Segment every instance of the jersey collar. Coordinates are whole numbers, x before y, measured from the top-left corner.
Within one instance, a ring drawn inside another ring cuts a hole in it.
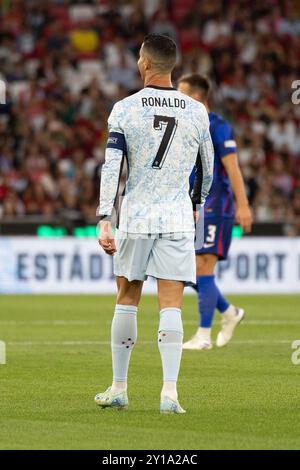
[[[152,88],[160,90],[168,90],[177,91],[176,88],[172,87],[163,87],[152,85],[147,85],[146,88]]]

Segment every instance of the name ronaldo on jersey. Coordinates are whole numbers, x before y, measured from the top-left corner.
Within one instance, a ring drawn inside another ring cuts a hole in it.
[[[185,109],[186,107],[186,102],[184,99],[172,98],[159,97],[155,97],[149,96],[151,97],[143,97],[141,98],[143,107],[147,106],[150,107],[159,107],[178,108]]]

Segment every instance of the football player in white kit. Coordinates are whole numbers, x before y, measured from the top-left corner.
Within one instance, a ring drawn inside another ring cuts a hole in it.
[[[213,170],[213,148],[209,131],[209,121],[207,111],[203,105],[173,88],[170,76],[176,62],[176,43],[166,36],[151,34],[145,38],[140,51],[138,67],[145,86],[141,91],[116,103],[108,120],[109,134],[104,164],[101,177],[100,204],[97,213],[100,217],[101,231],[99,242],[107,254],[114,256],[114,271],[117,278],[118,293],[111,333],[113,376],[112,386],[95,397],[96,403],[102,407],[128,408],[127,375],[131,353],[137,338],[137,325],[136,318],[144,281],[150,276],[157,278],[160,315],[158,334],[158,345],[161,356],[163,372],[163,385],[161,393],[160,413],[185,413],[178,401],[176,386],[181,362],[183,331],[181,312],[184,282],[195,282],[196,272],[194,249],[195,222],[200,205],[204,204],[212,182]],[[128,178],[122,202],[116,238],[114,239],[111,223],[111,218],[118,191],[120,177],[125,160],[128,165]],[[193,191],[189,193],[189,177],[196,164],[196,176]]]

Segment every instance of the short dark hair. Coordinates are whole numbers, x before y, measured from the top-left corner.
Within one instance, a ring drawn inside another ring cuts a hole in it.
[[[188,74],[183,76],[179,78],[178,83],[186,83],[194,90],[200,91],[203,95],[205,99],[207,99],[210,93],[212,87],[209,78],[204,75],[203,75],[195,73],[193,74]]]
[[[172,71],[175,66],[177,57],[177,47],[175,42],[169,37],[164,35],[158,34],[149,34],[144,38],[143,47],[146,53],[150,55],[153,62],[154,67],[159,71],[163,73],[167,73]]]

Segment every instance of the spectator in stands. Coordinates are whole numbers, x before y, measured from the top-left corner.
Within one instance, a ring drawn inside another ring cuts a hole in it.
[[[209,74],[215,84],[214,107],[233,123],[240,152],[240,159],[257,222],[286,221],[288,234],[300,234],[300,131],[300,106],[291,102],[291,83],[300,77],[300,10],[298,1],[267,0],[263,2],[243,1],[200,0],[136,1],[109,2],[105,0],[52,0],[24,2],[16,0],[7,0],[1,3],[0,18],[0,78],[8,82],[7,104],[0,107],[0,216],[34,215],[59,216],[72,219],[94,219],[99,184],[98,176],[104,156],[107,117],[115,101],[139,89],[141,85],[136,66],[136,59],[143,36],[149,32],[157,32],[169,35],[178,42],[182,54],[173,78],[182,73],[197,72]]]

